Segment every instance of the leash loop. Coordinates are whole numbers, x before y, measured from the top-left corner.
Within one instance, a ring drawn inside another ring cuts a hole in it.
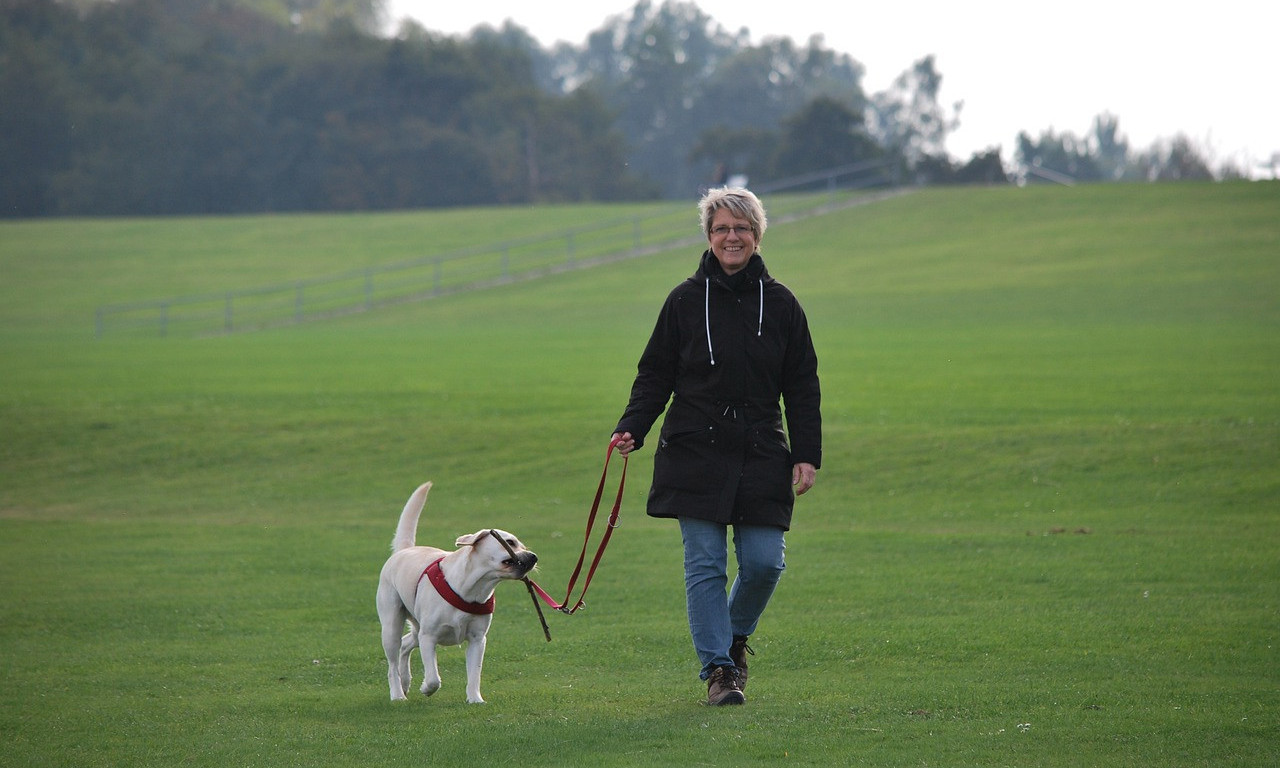
[[[623,455],[623,465],[615,498],[607,520],[607,525],[591,563],[576,602],[570,607],[572,595],[585,563],[591,536],[597,518],[607,479],[610,459],[619,441],[615,439],[609,443],[601,476],[588,518],[582,549],[578,560],[567,587],[565,599],[558,603],[534,583],[533,586],[544,601],[553,609],[570,615],[585,606],[585,596],[611,537],[613,530],[618,527],[618,521],[625,485],[628,458]]]
[[[585,605],[585,596],[613,532],[617,527],[624,492],[628,460],[627,456],[623,455],[623,465],[615,498],[607,520],[607,524],[584,580],[578,598],[571,608],[569,604],[585,563],[592,532],[597,518],[605,487],[610,459],[620,439],[613,439],[608,446],[601,476],[588,518],[582,549],[562,602],[557,602],[541,587],[527,576],[523,578],[536,608],[547,642],[551,641],[550,633],[538,601],[539,597],[552,609],[570,616]],[[515,555],[498,534],[491,531],[492,535],[505,547],[514,559]]]

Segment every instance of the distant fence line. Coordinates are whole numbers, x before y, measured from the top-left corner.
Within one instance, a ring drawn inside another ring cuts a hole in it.
[[[160,336],[234,333],[366,311],[380,306],[425,299],[571,269],[626,254],[660,247],[674,239],[667,234],[677,229],[661,220],[675,213],[608,222],[551,235],[496,243],[325,276],[247,289],[98,307],[95,320],[96,335],[137,330]],[[687,211],[681,211],[685,231],[689,231]]]
[[[702,242],[691,221],[687,203],[666,211],[599,223],[545,236],[507,241],[326,276],[247,289],[140,302],[102,305],[95,312],[95,336],[129,332],[161,336],[226,334],[305,322],[523,280]],[[770,201],[770,218],[780,223],[831,209],[836,191],[884,185],[883,165],[863,163],[790,179],[790,188],[826,183],[828,194],[776,198]],[[863,183],[835,185],[837,177],[860,174]],[[777,184],[758,187],[757,192],[780,191]]]

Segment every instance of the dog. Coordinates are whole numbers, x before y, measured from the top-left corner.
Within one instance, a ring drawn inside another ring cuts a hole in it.
[[[420,691],[429,697],[440,688],[441,682],[436,660],[437,647],[466,644],[467,702],[484,703],[480,688],[487,633],[491,625],[495,587],[503,580],[522,580],[536,565],[538,558],[512,534],[496,529],[485,529],[457,538],[454,552],[415,544],[417,524],[433,483],[426,482],[410,496],[400,516],[392,546],[392,553],[381,570],[376,600],[381,627],[382,643],[388,666],[388,681],[391,701],[406,700],[411,683],[410,653],[419,647],[425,674]],[[411,626],[403,636],[406,620]]]

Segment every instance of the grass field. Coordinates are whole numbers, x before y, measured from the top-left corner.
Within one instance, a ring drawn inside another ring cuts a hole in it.
[[[651,455],[633,457],[622,521],[582,613],[548,616],[554,641],[546,643],[522,586],[503,585],[485,667],[485,706],[466,705],[461,649],[441,652],[442,691],[390,705],[372,596],[400,506],[420,481],[436,482],[418,538],[438,543],[492,524],[516,532],[543,559],[538,580],[554,594],[567,582],[610,434],[662,297],[695,267],[696,252],[680,251],[334,320],[237,335],[196,338],[94,337],[94,307],[305,278],[628,213],[628,205],[335,216],[7,222],[0,226],[0,766],[415,766],[476,761],[544,766],[1266,766],[1280,761],[1280,183],[930,190],[769,230],[764,251],[772,273],[793,288],[809,311],[821,362],[827,454],[817,488],[798,502],[785,577],[757,635],[746,707],[706,709],[685,625],[677,527],[643,516]]]

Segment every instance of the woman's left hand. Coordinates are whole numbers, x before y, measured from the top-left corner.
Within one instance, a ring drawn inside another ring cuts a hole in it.
[[[797,496],[803,494],[813,487],[816,480],[816,469],[812,464],[806,463],[798,463],[793,466],[793,485]]]

